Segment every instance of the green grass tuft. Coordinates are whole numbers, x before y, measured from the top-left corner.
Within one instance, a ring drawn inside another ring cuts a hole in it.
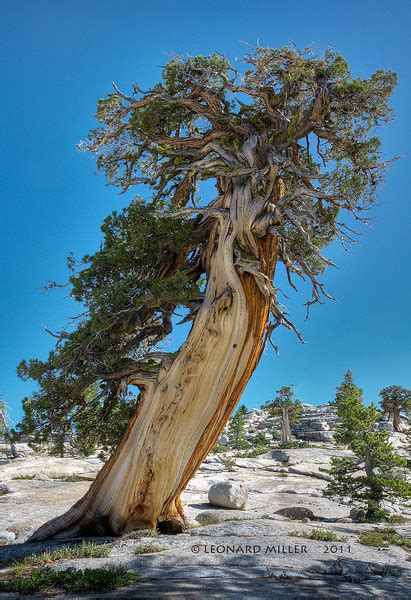
[[[61,560],[65,560],[81,558],[105,558],[109,556],[111,548],[108,544],[97,544],[93,542],[83,542],[75,547],[61,547],[51,551],[46,551],[39,554],[32,554],[13,564],[12,568],[14,573],[33,567],[43,567],[47,565]]]
[[[295,531],[289,532],[289,535],[295,537],[301,537],[314,540],[323,541],[332,541],[341,542],[346,541],[346,538],[338,536],[335,532],[325,529],[318,527],[319,528],[314,528],[310,531]]]
[[[151,529],[137,529],[129,532],[123,535],[122,536],[123,539],[137,539],[141,538],[146,537],[154,538],[159,536],[159,532],[154,528],[149,528]]]
[[[134,573],[130,573],[122,568],[106,568],[78,570],[73,568],[70,568],[64,571],[54,571],[47,567],[46,569],[36,570],[25,576],[18,576],[14,574],[10,579],[6,580],[0,581],[0,592],[7,592],[23,594],[31,594],[39,592],[54,590],[64,592],[86,592],[112,590],[129,585],[138,579],[140,576]]]
[[[148,554],[160,552],[167,550],[167,548],[151,543],[142,543],[135,547],[134,552],[135,555]]]

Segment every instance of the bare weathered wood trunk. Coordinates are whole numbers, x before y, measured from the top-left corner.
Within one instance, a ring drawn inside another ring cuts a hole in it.
[[[281,440],[283,444],[287,444],[290,443],[291,439],[291,429],[288,410],[286,408],[282,408],[281,422],[282,430],[282,440]]]
[[[32,536],[31,540],[92,534],[119,533],[141,527],[161,527],[164,531],[181,529],[186,523],[180,498],[180,494],[219,438],[261,356],[271,301],[269,294],[264,294],[255,276],[244,267],[245,260],[238,262],[237,240],[247,240],[257,250],[260,270],[271,282],[278,254],[278,239],[272,236],[256,238],[252,232],[253,223],[258,216],[255,212],[251,189],[239,178],[238,182],[231,180],[223,191],[221,207],[226,209],[227,215],[214,224],[209,243],[206,266],[208,281],[204,301],[193,324],[191,332],[171,366],[164,366],[154,381],[135,379],[129,382],[140,385],[142,392],[138,407],[117,449],[101,471],[85,496],[66,513],[44,525]]]
[[[401,432],[402,430],[402,425],[400,409],[394,408],[393,411],[393,427],[396,432]]]

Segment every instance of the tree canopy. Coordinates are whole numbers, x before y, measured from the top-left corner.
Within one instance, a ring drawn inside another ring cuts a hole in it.
[[[400,431],[401,419],[401,414],[408,416],[411,411],[411,390],[409,390],[397,385],[393,385],[382,389],[379,394],[381,398],[381,406],[382,410],[390,415],[393,414],[393,426],[396,431]]]
[[[238,233],[235,250],[236,267],[253,273],[261,283],[261,292],[272,295],[272,329],[282,324],[300,334],[277,299],[277,288],[260,273],[255,237],[276,236],[279,240],[279,259],[285,267],[290,285],[295,288],[295,277],[311,281],[312,295],[306,308],[328,295],[319,276],[332,263],[320,250],[336,238],[344,244],[353,240],[352,221],[365,221],[388,163],[383,159],[375,129],[394,117],[387,103],[397,81],[395,72],[378,70],[367,79],[352,76],[343,57],[329,49],[320,58],[307,51],[258,47],[245,56],[243,65],[232,66],[224,55],[173,57],[162,70],[162,80],[147,92],[135,83],[129,95],[117,89],[98,102],[97,117],[99,125],[79,147],[96,155],[98,168],[105,173],[108,183],[135,196],[127,207],[108,216],[102,227],[103,239],[99,251],[78,261],[69,256],[71,296],[83,307],[68,329],[57,334],[58,341],[47,360],[24,360],[17,369],[21,378],[35,380],[38,389],[24,401],[25,415],[19,431],[34,434],[39,441],[53,433],[60,442],[69,431],[77,431],[77,439],[87,435],[84,422],[93,414],[97,432],[113,428],[112,442],[114,446],[137,401],[129,393],[127,377],[135,372],[155,373],[162,361],[174,360],[157,346],[172,331],[174,314],[187,308],[186,320],[193,319],[202,300],[215,240],[215,224],[230,219],[230,207],[222,206],[223,191],[235,181],[247,186],[253,199],[250,231]],[[202,180],[216,181],[216,196],[209,201],[200,196]],[[144,186],[149,199],[134,195]]]
[[[283,386],[276,391],[277,396],[272,400],[264,404],[264,408],[266,408],[270,417],[279,417],[282,431],[282,442],[287,445],[291,440],[291,424],[299,421],[302,413],[302,404],[300,400],[294,399],[293,384],[289,386]]]

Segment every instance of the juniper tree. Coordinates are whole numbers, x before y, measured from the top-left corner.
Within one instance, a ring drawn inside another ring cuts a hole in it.
[[[70,259],[72,296],[82,304],[82,313],[71,329],[62,332],[47,361],[23,361],[18,370],[22,377],[36,380],[39,389],[27,401],[22,430],[46,437],[50,431],[66,431],[91,415],[94,428],[106,429],[116,413],[123,423],[132,415],[123,434],[116,428],[117,447],[86,495],[69,512],[38,530],[33,539],[90,533],[118,533],[138,527],[157,526],[163,530],[181,530],[186,521],[180,500],[181,492],[218,439],[275,328],[282,325],[301,335],[280,303],[273,279],[277,263],[281,263],[293,288],[298,278],[311,281],[312,293],[306,308],[328,296],[321,280],[321,271],[333,263],[323,255],[322,248],[334,240],[350,241],[353,221],[364,222],[386,168],[375,129],[393,118],[387,103],[397,79],[393,71],[377,71],[367,79],[352,77],[345,59],[330,50],[320,57],[288,48],[278,49],[258,47],[244,58],[245,70],[219,55],[172,58],[163,69],[161,81],[146,92],[136,83],[128,94],[114,86],[114,91],[98,103],[97,120],[101,123],[80,146],[96,156],[98,168],[106,174],[108,183],[133,196],[145,185],[145,200],[138,198],[105,220],[101,248],[78,264]],[[177,353],[169,355],[158,346],[172,331],[177,315],[185,307],[184,320],[193,322],[188,337]],[[199,197],[204,180],[215,182],[215,196],[209,199]],[[132,384],[141,390],[137,402],[127,396]],[[89,395],[90,386],[98,386],[97,395]]]
[[[399,386],[394,385],[382,389],[379,394],[382,399],[381,402],[381,407],[383,411],[393,418],[393,426],[395,431],[401,431],[401,414],[408,415],[411,410],[411,390],[408,390]]]
[[[411,497],[411,484],[406,481],[405,476],[407,461],[404,457],[397,455],[389,439],[389,432],[376,429],[376,424],[380,414],[378,408],[373,404],[367,406],[363,405],[362,391],[354,383],[351,372],[347,370],[342,383],[338,388],[334,405],[341,423],[336,429],[335,438],[337,442],[348,446],[354,453],[354,457],[332,458],[332,466],[329,472],[333,479],[326,488],[326,495],[347,496],[361,503],[366,509],[366,518],[370,520],[381,520],[387,517],[387,513],[383,506],[383,500],[407,499]]]
[[[281,426],[281,440],[282,444],[289,444],[291,441],[291,424],[299,420],[302,410],[302,405],[300,401],[296,399],[293,399],[294,393],[291,386],[284,386],[276,391],[277,395],[275,399],[266,403],[264,406],[268,411],[270,417],[279,417]]]

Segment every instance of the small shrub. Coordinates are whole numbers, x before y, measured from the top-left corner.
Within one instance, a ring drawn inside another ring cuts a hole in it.
[[[360,533],[358,537],[358,542],[364,545],[378,547],[384,546],[388,546],[389,542],[384,535],[380,533],[375,531]]]
[[[275,441],[281,441],[281,432],[277,430],[273,429],[272,431],[271,429],[272,440]]]
[[[150,543],[142,543],[135,547],[134,552],[135,555],[148,554],[160,552],[167,550],[167,548]]]
[[[145,531],[145,536],[148,537],[157,537],[159,536],[159,532],[154,528],[151,528],[143,531]]]
[[[267,445],[259,445],[254,448],[245,452],[242,456],[246,458],[253,458],[262,454],[264,454],[270,450],[270,447]]]
[[[393,514],[394,515],[390,515],[387,520],[387,523],[392,524],[399,524],[399,525],[407,523],[407,519],[401,515]]]
[[[78,570],[73,568],[70,568],[64,571],[54,571],[47,567],[46,569],[36,570],[25,576],[17,576],[14,574],[10,579],[6,580],[0,581],[0,592],[24,594],[33,594],[37,592],[49,591],[50,589],[67,592],[87,592],[107,590],[112,590],[129,585],[141,577],[137,574],[131,573],[122,568],[106,568]]]
[[[334,541],[339,542],[346,541],[346,537],[340,537],[333,531],[321,528],[317,527],[319,528],[314,528],[310,531],[299,531],[297,530],[289,533],[290,536],[297,537],[302,537],[314,540],[321,541]]]
[[[215,447],[213,448],[213,452],[216,453],[220,453],[224,451],[225,450],[225,446],[221,445],[222,444],[217,443]]]
[[[34,475],[24,474],[20,474],[22,475],[17,475],[11,479],[16,480],[30,480],[34,479],[35,475],[33,474]]]
[[[319,528],[314,528],[311,532],[310,538],[314,540],[327,541],[344,541],[347,539],[337,535],[336,533],[330,530]]]
[[[382,508],[383,507],[376,506],[372,512],[372,516],[368,516],[365,514],[357,519],[359,522],[368,523],[375,523],[390,522],[390,514],[387,510]]]
[[[221,461],[226,469],[230,471],[233,471],[236,463],[234,459],[225,455],[223,455],[219,458],[221,458]]]
[[[376,528],[371,531],[359,534],[358,539],[359,543],[370,546],[381,547],[390,545],[396,545],[405,549],[411,549],[411,538],[399,535],[394,528],[390,527],[385,528]]]
[[[287,443],[281,443],[280,442],[279,447],[283,449],[300,449],[313,448],[317,448],[317,446],[305,440],[298,439],[294,439]]]

